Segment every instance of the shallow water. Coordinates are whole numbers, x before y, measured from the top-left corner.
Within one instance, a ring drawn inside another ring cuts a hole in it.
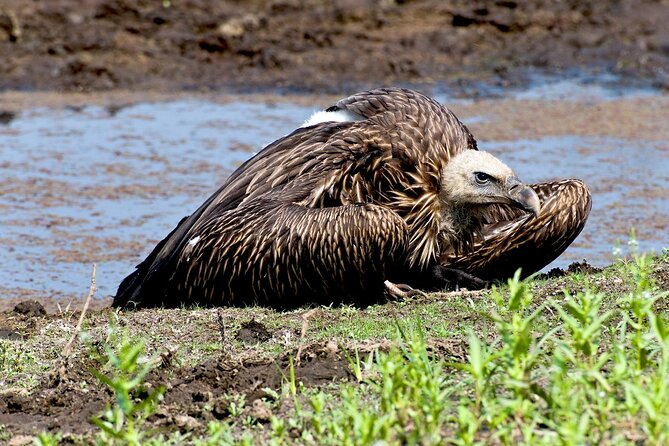
[[[181,218],[193,210],[242,162],[256,150],[299,124],[312,110],[283,104],[280,110],[273,105],[250,103],[217,104],[199,101],[177,101],[157,104],[142,104],[111,111],[101,107],[89,107],[79,110],[37,109],[21,113],[6,125],[0,127],[0,228],[0,287],[51,290],[66,293],[86,290],[92,263],[98,261],[97,282],[100,296],[113,294],[118,283],[162,236],[167,234]]]
[[[98,296],[112,295],[121,279],[184,217],[217,188],[231,171],[261,147],[292,130],[312,114],[315,108],[284,103],[241,102],[219,103],[196,100],[180,100],[171,102],[133,105],[121,108],[91,107],[59,109],[40,108],[23,111],[0,126],[0,291],[22,289],[40,291],[43,295],[86,293],[92,262],[98,262]],[[669,148],[667,141],[650,141],[566,135],[498,142],[485,140],[485,135],[478,135],[481,147],[500,156],[527,182],[567,177],[584,178],[593,191],[594,203],[591,217],[582,235],[552,266],[565,266],[572,261],[585,259],[598,266],[612,261],[611,249],[633,226],[657,224],[658,238],[639,240],[641,249],[660,250],[669,244],[665,226],[669,216]],[[533,100],[543,94],[555,100],[555,89],[526,92]],[[464,122],[473,124],[487,116],[468,116]],[[609,100],[597,87],[593,100]]]

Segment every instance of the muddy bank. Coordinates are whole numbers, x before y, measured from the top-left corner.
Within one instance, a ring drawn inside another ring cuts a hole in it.
[[[249,360],[242,361],[224,356],[206,361],[194,367],[178,367],[170,363],[167,355],[164,351],[165,356],[160,364],[147,378],[146,386],[140,391],[144,394],[161,385],[166,389],[161,406],[147,423],[153,429],[167,433],[178,431],[194,431],[204,433],[208,422],[229,419],[233,410],[229,407],[243,399],[249,402],[243,413],[266,424],[273,414],[263,400],[274,395],[290,372],[290,362],[296,352],[287,353],[275,359]],[[62,372],[47,375],[39,390],[30,396],[20,392],[9,392],[0,396],[0,421],[11,433],[35,434],[43,431],[58,430],[69,436],[91,433],[93,426],[87,422],[105,408],[105,404],[113,404],[113,396],[109,390],[96,384],[90,370],[101,365],[92,360],[82,360],[69,362]],[[348,379],[352,376],[345,356],[334,343],[311,345],[301,353],[301,361],[295,369],[295,377],[307,386],[321,386]]]
[[[57,0],[46,2],[3,1],[0,10],[0,89],[102,90],[124,88],[138,90],[211,89],[254,90],[265,88],[299,91],[338,91],[382,84],[446,82],[463,94],[473,93],[466,88],[482,81],[503,87],[526,84],[529,68],[547,74],[577,69],[589,72],[609,72],[646,85],[669,86],[669,3],[649,0],[630,0],[590,2],[545,0],[526,2],[488,0],[443,2],[439,0],[394,1],[390,0],[339,0],[328,3],[314,0],[233,1],[181,0],[166,1],[132,0]]]
[[[412,321],[420,314],[431,355],[451,361],[465,361],[467,356],[467,330],[472,329],[480,335],[489,332],[490,321],[482,315],[493,301],[488,291],[433,293],[428,296],[364,308],[338,307],[279,312],[262,308],[184,309],[151,309],[132,312],[119,312],[109,309],[87,312],[84,328],[86,335],[76,342],[70,356],[63,355],[63,348],[74,333],[79,315],[76,311],[47,316],[36,304],[24,304],[20,309],[0,312],[0,338],[8,359],[18,358],[4,364],[5,375],[0,375],[0,423],[5,440],[46,430],[65,434],[66,444],[78,444],[91,435],[95,427],[88,421],[114,401],[112,393],[92,376],[91,368],[111,374],[104,358],[104,343],[118,343],[112,332],[122,330],[132,339],[142,339],[146,344],[147,354],[157,360],[137,396],[144,397],[159,386],[165,387],[164,399],[144,427],[158,431],[203,434],[209,421],[222,420],[232,421],[241,414],[231,405],[245,402],[240,420],[249,418],[253,423],[266,424],[272,416],[287,416],[293,409],[293,401],[280,391],[294,364],[296,380],[311,388],[324,388],[343,381],[356,382],[347,355],[359,354],[364,359],[372,351],[387,351],[393,343],[391,334],[380,337],[379,327],[388,327],[392,331],[397,321]],[[628,294],[636,285],[623,262],[602,270],[581,263],[573,265],[565,271],[555,270],[530,285],[537,306],[551,299],[564,299],[564,290],[575,293],[587,288],[604,294],[607,308]],[[669,285],[669,257],[665,256],[653,260],[648,276],[658,290],[666,290]],[[351,335],[346,327],[350,324],[357,327],[369,322],[376,328],[364,334]],[[655,310],[666,313],[667,303],[660,299],[655,305]],[[436,321],[445,321],[450,330],[446,337]],[[545,310],[542,317],[555,318],[554,311]]]

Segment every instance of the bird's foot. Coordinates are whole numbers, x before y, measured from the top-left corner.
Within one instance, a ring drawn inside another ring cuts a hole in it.
[[[454,291],[459,291],[460,289],[477,290],[483,289],[489,286],[490,282],[487,281],[459,269],[446,267],[439,265],[434,268],[433,273],[433,278],[436,282],[441,284],[441,287]]]
[[[401,300],[413,297],[427,297],[426,293],[417,289],[413,288],[408,285],[404,284],[395,284],[391,282],[386,280],[384,283],[386,295],[393,300]]]

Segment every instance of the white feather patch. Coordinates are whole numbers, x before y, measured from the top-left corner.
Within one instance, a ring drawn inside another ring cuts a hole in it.
[[[346,110],[339,110],[335,111],[319,111],[315,113],[300,126],[303,128],[325,122],[348,122],[359,121],[365,119],[364,117],[350,112]]]
[[[202,238],[199,236],[196,237],[188,241],[188,247],[191,248],[195,246],[195,244]]]

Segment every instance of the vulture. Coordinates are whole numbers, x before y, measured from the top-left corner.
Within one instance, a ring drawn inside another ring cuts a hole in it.
[[[272,143],[239,167],[210,198],[178,225],[120,285],[112,305],[124,308],[194,306],[266,306],[284,310],[310,304],[368,304],[418,291],[459,287],[478,288],[511,275],[519,267],[525,275],[538,271],[560,255],[582,230],[591,208],[590,192],[581,180],[567,180],[530,185],[522,183],[509,167],[487,152],[479,151],[474,137],[449,109],[415,90],[386,88],[357,93],[316,114],[300,128]]]

